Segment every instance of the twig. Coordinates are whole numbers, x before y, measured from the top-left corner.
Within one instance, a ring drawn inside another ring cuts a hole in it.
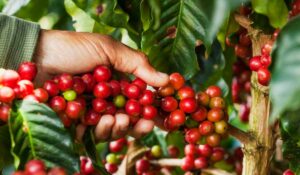
[[[204,173],[205,173],[213,175],[235,175],[237,174],[233,172],[229,172],[219,169],[202,169],[204,170],[200,170]]]
[[[250,134],[243,131],[231,125],[229,125],[228,132],[231,135],[237,139],[243,144],[247,144],[251,142],[253,139]]]

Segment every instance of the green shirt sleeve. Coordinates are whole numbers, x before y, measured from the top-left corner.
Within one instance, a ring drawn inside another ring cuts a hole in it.
[[[2,68],[17,69],[19,64],[25,61],[31,61],[34,53],[35,47],[37,43],[38,38],[40,29],[39,25],[34,23],[22,20],[15,17],[7,16],[0,13],[0,67]]]

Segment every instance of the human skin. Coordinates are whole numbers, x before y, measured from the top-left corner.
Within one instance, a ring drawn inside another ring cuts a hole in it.
[[[168,75],[157,71],[150,65],[145,54],[139,51],[130,48],[106,35],[78,32],[51,30],[41,30],[39,40],[35,52],[33,61],[37,63],[38,73],[35,84],[40,85],[46,80],[49,79],[54,75],[63,73],[78,74],[92,71],[96,66],[101,65],[109,66],[120,72],[132,74],[142,79],[148,84],[152,86],[158,87],[166,85],[169,79]],[[150,120],[140,119],[134,127],[130,128],[130,123],[129,116],[119,111],[115,116],[109,115],[103,115],[96,127],[95,134],[97,140],[106,140],[119,138],[129,134],[137,138],[141,137],[152,130],[154,126],[154,122]],[[81,125],[79,131],[83,131],[84,127]]]

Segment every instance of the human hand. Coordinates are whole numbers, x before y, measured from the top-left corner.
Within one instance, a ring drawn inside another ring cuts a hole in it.
[[[42,30],[40,36],[34,59],[37,65],[39,73],[36,79],[37,84],[42,83],[47,79],[54,75],[63,73],[78,74],[89,72],[94,69],[97,65],[104,65],[111,66],[116,70],[121,72],[133,74],[142,79],[148,84],[152,86],[165,86],[168,82],[168,75],[156,71],[148,62],[147,57],[143,53],[130,48],[115,40],[108,36],[90,33],[69,32],[69,31]],[[150,120],[140,119],[133,128],[129,129],[130,120],[128,115],[123,113],[118,113],[114,116],[110,115],[103,115],[95,129],[95,135],[97,140],[101,140],[114,139],[122,137],[129,133],[134,137],[138,138],[149,132],[153,129],[154,125],[153,121]]]

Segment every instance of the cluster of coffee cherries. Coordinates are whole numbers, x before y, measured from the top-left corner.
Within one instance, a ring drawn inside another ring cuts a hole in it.
[[[125,138],[120,138],[120,139],[109,142],[109,151],[110,153],[106,155],[106,157],[104,161],[105,168],[108,172],[112,174],[118,171],[118,166],[119,166],[126,154],[126,152],[128,144],[128,140]]]
[[[47,169],[43,161],[35,159],[27,162],[25,166],[25,170],[23,171],[17,171],[12,174],[15,175],[67,175],[67,173],[63,168],[57,167],[52,168],[48,170]]]
[[[0,86],[1,84],[0,93],[0,118],[3,122],[7,122],[9,115],[9,111],[10,111],[13,100],[18,99],[30,99],[37,100],[43,102],[47,101],[48,97],[47,93],[44,89],[40,88],[34,89],[34,86],[32,82],[36,75],[37,71],[36,65],[30,62],[25,62],[19,66],[19,68],[17,71],[8,69],[1,69],[0,72]]]
[[[228,152],[227,151],[228,155],[226,159],[226,162],[234,167],[234,169],[237,175],[241,175],[242,174],[243,164],[243,155],[244,157],[241,147],[239,147],[235,148],[232,152]]]
[[[289,14],[290,18],[291,18],[298,15],[299,13],[300,15],[300,0],[294,0],[291,5],[291,11],[290,9]]]

